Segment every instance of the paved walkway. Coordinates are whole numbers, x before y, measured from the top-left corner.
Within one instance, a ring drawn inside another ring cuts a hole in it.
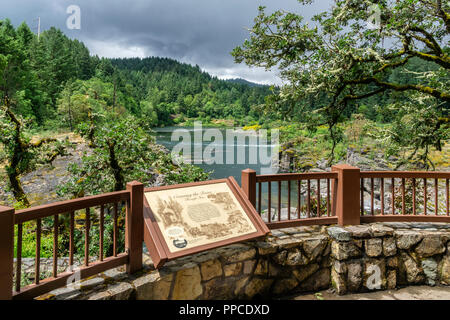
[[[425,286],[413,286],[395,290],[380,291],[369,293],[351,294],[340,296],[329,291],[322,291],[315,294],[301,295],[289,298],[295,300],[450,300],[450,287],[439,286],[435,287]]]

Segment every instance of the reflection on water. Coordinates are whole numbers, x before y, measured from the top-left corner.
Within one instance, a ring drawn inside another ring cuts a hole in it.
[[[203,159],[203,163],[195,164],[207,171],[213,171],[211,178],[216,179],[224,178],[232,176],[240,183],[241,177],[241,171],[249,168],[255,170],[257,174],[261,174],[261,169],[268,169],[271,165],[261,164],[259,156],[260,152],[265,152],[265,155],[269,156],[274,146],[265,142],[260,143],[260,139],[248,139],[248,133],[236,133],[237,137],[245,138],[244,143],[238,139],[229,142],[226,138],[226,128],[213,128],[219,130],[222,135],[223,139],[222,143],[217,143],[209,141],[194,141],[194,132],[198,134],[199,129],[196,130],[192,127],[168,127],[164,128],[159,128],[155,129],[157,142],[171,151],[176,145],[181,147],[190,144],[191,153],[193,155],[196,147],[202,146],[202,155],[206,147],[212,145],[219,150],[217,154],[213,152],[212,155],[213,159]],[[181,129],[189,131],[191,138],[189,144],[180,138],[178,141],[171,141],[172,132],[177,129]],[[214,163],[208,164],[212,160],[218,156],[223,159],[223,164]],[[238,159],[242,158],[242,151],[246,157],[244,163],[238,163]],[[250,158],[255,159],[254,163],[250,163]],[[203,128],[202,133],[209,129]],[[234,160],[230,159],[233,157],[234,152]]]

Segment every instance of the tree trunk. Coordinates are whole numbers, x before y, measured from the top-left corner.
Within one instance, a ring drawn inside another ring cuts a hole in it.
[[[14,198],[24,206],[29,208],[30,204],[29,201],[23,189],[17,170],[10,168],[9,168],[8,172],[8,176],[10,184]]]
[[[29,207],[30,205],[22,186],[19,176],[20,177],[21,172],[19,170],[21,159],[26,150],[25,149],[25,143],[21,139],[21,123],[10,110],[10,103],[9,98],[5,95],[5,101],[6,113],[11,121],[15,125],[14,132],[12,154],[9,163],[6,167],[6,169],[12,191],[14,196],[17,201],[22,203],[24,206]]]
[[[108,142],[109,156],[110,165],[113,172],[115,183],[114,191],[120,191],[124,189],[125,185],[123,174],[123,171],[119,164],[117,159],[116,156],[114,148],[115,148],[115,142]]]
[[[69,95],[68,107],[69,117],[69,122],[71,133],[73,130],[72,120],[71,105],[71,95]]]

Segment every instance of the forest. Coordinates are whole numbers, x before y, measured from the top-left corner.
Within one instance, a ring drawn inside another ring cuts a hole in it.
[[[152,127],[178,124],[190,118],[207,122],[213,119],[234,119],[237,125],[261,124],[276,120],[305,122],[305,114],[320,108],[328,99],[325,92],[307,97],[294,103],[285,103],[269,110],[261,111],[280,90],[280,88],[252,84],[242,80],[221,80],[202,71],[200,67],[178,62],[174,59],[157,57],[109,59],[91,55],[87,47],[76,39],[70,39],[60,30],[52,28],[43,32],[38,38],[25,23],[15,28],[8,20],[0,21],[1,30],[1,71],[0,93],[2,100],[9,99],[12,111],[26,120],[29,127],[37,129],[62,128],[73,130],[81,123],[87,121],[89,107],[95,113],[106,117],[110,114],[131,115],[147,120]],[[402,92],[397,93],[388,90],[379,95],[368,97],[352,104],[341,115],[349,120],[353,113],[363,114],[366,118],[379,123],[391,123],[399,111],[386,106],[408,101],[411,96]],[[386,74],[386,79],[401,84],[418,83],[420,79],[413,74],[439,70],[438,64],[415,57],[409,60],[405,65]],[[449,102],[444,102],[442,110],[447,111]],[[441,81],[450,81],[447,74]]]
[[[29,121],[31,126],[38,128],[53,128],[64,127],[72,130],[80,123],[87,120],[87,108],[92,108],[93,112],[104,115],[109,114],[130,115],[147,119],[150,126],[161,126],[175,124],[186,117],[207,120],[213,118],[257,119],[257,114],[252,107],[264,103],[264,98],[271,93],[269,86],[251,86],[232,81],[220,80],[202,71],[200,67],[181,63],[171,59],[153,57],[142,59],[109,59],[92,56],[84,44],[75,39],[70,39],[59,30],[52,28],[43,32],[38,38],[25,23],[14,29],[9,20],[0,21],[1,31],[1,74],[0,93],[3,102],[6,97],[11,100],[11,111]]]

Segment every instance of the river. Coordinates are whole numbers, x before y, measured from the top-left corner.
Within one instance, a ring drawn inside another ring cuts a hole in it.
[[[250,133],[239,130],[234,131],[236,139],[231,140],[227,138],[227,130],[234,130],[231,128],[208,128],[180,127],[155,128],[157,143],[161,144],[171,151],[177,146],[190,148],[192,157],[195,153],[195,148],[201,148],[203,158],[201,163],[194,163],[206,171],[212,171],[211,178],[214,179],[226,178],[232,175],[240,184],[241,180],[241,171],[249,168],[257,171],[257,174],[266,173],[269,165],[262,163],[260,157],[255,155],[255,152],[258,156],[262,151],[269,156],[275,146],[260,138],[259,140],[256,135],[250,140]],[[212,129],[212,134],[219,134],[223,138],[218,140],[206,139],[205,135]],[[188,132],[190,139],[176,138],[173,134],[178,131],[183,130],[185,135]],[[206,163],[212,158],[208,155],[217,156],[223,161],[211,161],[211,163]],[[214,147],[217,151],[209,153],[208,148]],[[245,154],[245,161],[239,161],[239,157]],[[196,139],[200,131],[203,139]]]
[[[233,176],[240,185],[241,181],[241,171],[249,168],[254,170],[259,174],[276,173],[275,169],[270,169],[270,165],[267,158],[262,157],[261,154],[269,155],[275,154],[274,145],[270,140],[249,138],[249,132],[239,131],[235,131],[237,139],[226,139],[227,128],[205,128],[183,127],[166,127],[154,129],[156,133],[156,141],[171,151],[175,148],[185,147],[193,155],[196,148],[201,148],[202,155],[208,154],[208,147],[211,148],[213,139],[194,139],[208,135],[208,129],[215,129],[212,134],[220,134],[223,139],[216,141],[215,148],[219,151],[211,153],[213,156],[220,154],[219,158],[223,158],[223,163],[204,163],[208,160],[208,156],[200,163],[195,164],[207,171],[212,171],[211,179],[218,179]],[[272,208],[277,208],[278,194],[278,188],[277,183],[272,183]],[[286,212],[281,212],[284,216],[287,212],[287,182],[283,182],[282,205]],[[296,207],[298,190],[295,183],[292,183],[291,194],[291,207]],[[262,183],[262,210],[267,209],[267,183]],[[180,129],[185,138],[174,137]],[[245,161],[237,161],[239,157],[245,154]],[[234,161],[229,159],[233,159],[234,152]],[[304,198],[302,195],[302,202]]]

